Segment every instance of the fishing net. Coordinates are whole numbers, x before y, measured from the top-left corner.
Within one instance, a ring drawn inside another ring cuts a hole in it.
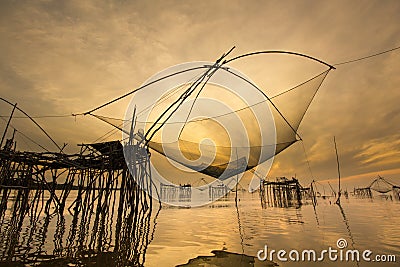
[[[393,187],[393,184],[390,183],[383,178],[381,177],[379,177],[373,181],[370,185],[369,188],[377,192],[384,194],[389,192],[392,191]]]
[[[158,152],[169,160],[158,168],[179,168],[185,172],[198,172],[222,180],[244,172],[270,159],[298,140],[297,130],[310,104],[330,69],[325,71],[298,85],[271,97],[267,90],[258,88],[248,77],[231,68],[216,68],[211,76],[207,71],[213,70],[212,63],[207,62],[197,63],[178,68],[186,70],[178,74],[174,68],[154,76],[146,82],[148,86],[134,94],[124,120],[120,120],[94,115],[122,130],[125,144],[129,140],[146,143],[150,150]]]

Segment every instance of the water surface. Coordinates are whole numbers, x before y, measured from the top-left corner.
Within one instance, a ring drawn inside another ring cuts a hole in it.
[[[2,265],[79,266],[111,266],[117,263],[123,265],[155,267],[167,266],[272,266],[270,262],[262,262],[257,259],[257,252],[267,245],[269,249],[290,251],[310,249],[321,251],[330,247],[337,249],[336,241],[341,238],[347,241],[347,249],[370,250],[375,254],[392,254],[397,256],[397,263],[359,262],[332,262],[326,257],[324,262],[282,262],[274,257],[274,263],[280,266],[399,266],[400,256],[400,202],[382,199],[343,199],[341,207],[333,204],[327,199],[319,199],[316,208],[311,205],[286,208],[262,208],[258,194],[239,193],[237,206],[233,194],[208,206],[196,208],[183,208],[164,206],[160,209],[157,201],[152,201],[152,209],[134,211],[135,207],[126,206],[133,214],[126,210],[118,212],[119,192],[113,192],[106,201],[100,203],[95,198],[91,202],[92,208],[76,215],[72,207],[75,192],[71,192],[71,197],[62,215],[52,210],[47,214],[43,212],[44,201],[32,201],[33,195],[29,194],[30,205],[22,208],[16,191],[9,196],[6,210],[2,215],[0,223],[0,252]],[[35,210],[31,203],[36,203]],[[118,213],[123,216],[118,219]],[[70,212],[66,209],[71,206]]]

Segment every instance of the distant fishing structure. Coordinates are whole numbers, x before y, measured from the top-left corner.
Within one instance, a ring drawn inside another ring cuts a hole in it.
[[[315,195],[310,195],[309,188],[303,188],[297,179],[293,178],[290,180],[285,177],[279,177],[274,181],[262,181],[260,190],[261,204],[262,208],[271,207],[298,207],[302,205],[302,199],[309,196],[315,200]]]
[[[373,180],[367,187],[360,187],[354,188],[353,193],[354,196],[358,198],[373,198],[373,191],[377,192],[381,197],[387,197],[388,195],[387,194],[391,192],[395,200],[400,200],[400,186],[394,184],[388,181],[384,178],[378,175],[378,177]],[[389,198],[393,198],[390,195],[389,196]]]

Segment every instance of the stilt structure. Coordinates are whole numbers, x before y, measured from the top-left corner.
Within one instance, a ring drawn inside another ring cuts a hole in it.
[[[400,186],[393,186],[393,195],[395,200],[400,201]]]
[[[261,202],[264,207],[270,206],[271,207],[285,207],[298,206],[302,205],[302,195],[301,186],[297,179],[293,178],[290,180],[284,177],[278,177],[275,182],[266,181],[262,181],[261,191],[262,200]]]
[[[354,188],[354,189],[353,193],[355,197],[360,198],[372,198],[372,193],[370,188],[368,187],[364,188]]]
[[[170,202],[188,202],[191,200],[192,192],[192,188],[190,184],[186,184],[177,186],[172,184],[165,184],[161,183],[160,186],[160,199],[161,201]]]
[[[378,175],[378,177],[372,181],[368,187],[362,188],[355,188],[353,193],[355,197],[362,198],[371,198],[373,197],[372,190],[378,193],[383,198],[389,199],[393,199],[391,195],[388,195],[388,193],[392,192],[395,200],[399,200],[400,199],[399,195],[400,187],[396,185],[393,184],[382,177]]]
[[[208,189],[209,191],[209,197],[211,201],[218,199],[225,196],[231,191],[225,184],[221,183],[217,185],[210,185]]]
[[[301,187],[301,195],[303,202],[306,201],[311,201],[314,206],[317,204],[317,201],[315,192],[313,184],[315,182],[312,182],[309,187]]]
[[[266,199],[268,198],[266,198],[265,187],[265,180],[261,179],[260,180],[260,186],[259,195],[261,203],[261,207],[264,208],[268,207]]]
[[[145,251],[150,241],[150,227],[152,207],[152,200],[143,189],[150,190],[151,181],[148,152],[143,146],[137,145],[134,149],[135,153],[132,158],[135,168],[129,171],[124,158],[122,145],[119,141],[81,145],[80,153],[76,154],[20,152],[16,150],[14,140],[8,139],[0,153],[0,225],[1,233],[0,262],[11,264],[16,261],[27,264],[41,262],[51,265],[63,264],[88,265],[101,261],[118,266],[143,266]],[[57,219],[54,236],[47,236],[48,226],[53,219]],[[50,250],[41,248],[45,245],[50,246],[54,244],[53,254],[49,254]],[[69,230],[65,229],[66,217],[70,217],[71,223]],[[22,226],[28,224],[27,232],[21,236]]]

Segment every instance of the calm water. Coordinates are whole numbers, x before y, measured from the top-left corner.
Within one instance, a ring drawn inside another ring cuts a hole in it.
[[[191,260],[190,266],[253,266],[250,262],[251,257],[243,258],[243,254],[254,257],[266,244],[269,249],[290,251],[294,249],[298,250],[311,249],[321,251],[330,247],[336,249],[336,241],[343,237],[348,243],[347,249],[370,250],[375,254],[392,254],[397,256],[397,263],[356,262],[330,262],[327,257],[324,263],[282,262],[275,258],[274,262],[282,266],[400,266],[400,202],[380,199],[351,199],[342,201],[342,209],[336,205],[331,205],[328,200],[320,199],[315,211],[312,205],[304,205],[299,208],[262,208],[257,194],[240,193],[238,206],[236,209],[233,193],[229,198],[205,207],[189,208],[163,207],[158,214],[158,203],[153,203],[153,210],[151,214],[124,223],[119,231],[115,229],[117,222],[117,210],[112,214],[107,214],[96,221],[96,213],[75,218],[66,211],[62,217],[55,214],[46,215],[42,213],[34,220],[35,216],[26,213],[21,225],[15,218],[22,214],[12,213],[13,207],[11,196],[6,212],[1,220],[0,237],[1,242],[0,253],[2,261],[7,265],[23,262],[28,265],[40,264],[47,266],[72,266],[81,264],[110,266],[114,262],[116,255],[108,252],[116,250],[115,236],[118,231],[119,250],[123,251],[122,256],[131,258],[140,253],[141,261],[147,267],[174,266],[186,264]],[[86,256],[97,251],[102,251],[93,259],[77,263],[72,259],[84,251]],[[269,266],[264,262],[255,260],[254,266]],[[217,257],[212,257],[213,250],[224,251]],[[126,230],[129,225],[134,228]],[[243,263],[239,265],[239,257]]]
[[[400,203],[382,200],[351,199],[342,201],[342,210],[336,205],[330,205],[328,200],[320,201],[315,211],[312,205],[304,205],[300,208],[273,208],[261,209],[259,200],[256,195],[240,195],[239,217],[232,198],[225,202],[218,202],[212,207],[206,207],[191,209],[183,209],[173,208],[161,210],[157,225],[157,233],[148,250],[146,266],[158,266],[161,261],[167,266],[187,263],[189,259],[202,255],[209,255],[212,250],[223,250],[255,256],[265,245],[272,249],[278,250],[283,249],[287,251],[309,249],[320,251],[329,247],[336,248],[336,241],[340,238],[346,239],[349,247],[362,251],[368,249],[377,254],[396,254],[398,263],[372,263],[360,262],[359,266],[399,266],[400,256]],[[281,266],[321,266],[321,263],[280,262],[275,260]],[[322,266],[357,266],[355,262],[330,262],[326,260]]]

